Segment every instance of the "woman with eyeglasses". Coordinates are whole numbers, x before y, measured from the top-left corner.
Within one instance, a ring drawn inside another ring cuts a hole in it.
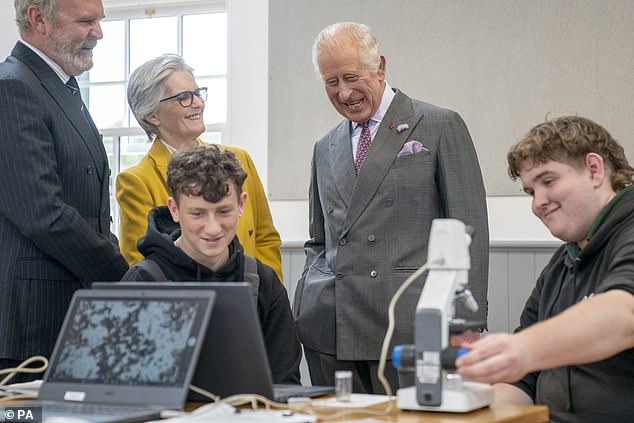
[[[123,255],[131,266],[144,257],[137,249],[137,242],[147,231],[147,214],[153,207],[167,205],[166,171],[169,159],[175,151],[205,143],[199,137],[205,130],[203,114],[207,97],[207,87],[197,87],[192,70],[179,55],[166,54],[148,61],[135,70],[130,77],[127,93],[129,105],[137,120],[152,142],[150,149],[138,164],[121,172],[116,179],[116,195],[120,208],[120,244]],[[267,199],[253,161],[245,149],[229,146],[219,146],[234,152],[247,174],[243,189],[248,194],[243,214],[239,220],[237,234],[246,254],[253,256],[272,268],[282,281],[281,254],[281,239],[273,224]]]

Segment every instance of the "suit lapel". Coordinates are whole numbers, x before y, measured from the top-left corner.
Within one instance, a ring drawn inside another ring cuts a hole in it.
[[[363,164],[356,179],[348,211],[341,235],[345,235],[360,216],[376,193],[396,158],[398,153],[423,115],[414,114],[410,98],[398,90],[382,121],[369,149]],[[406,125],[407,129],[398,132],[399,125]]]
[[[86,110],[86,115],[80,110],[73,106],[72,95],[70,91],[51,68],[36,54],[29,48],[18,41],[11,54],[25,64],[36,76],[40,80],[41,84],[59,106],[61,110],[80,135],[82,141],[88,150],[94,162],[99,178],[103,180],[104,173],[107,166],[107,156],[101,138],[97,129]]]
[[[169,159],[171,156],[170,152],[160,140],[157,137],[153,142],[153,143],[148,152],[149,157],[152,159],[156,167],[164,185],[166,186],[166,175]]]
[[[331,138],[329,146],[329,159],[334,180],[334,184],[346,208],[349,207],[350,201],[353,193],[356,176],[354,170],[354,163],[352,157],[351,134],[351,123],[346,120],[340,124]]]

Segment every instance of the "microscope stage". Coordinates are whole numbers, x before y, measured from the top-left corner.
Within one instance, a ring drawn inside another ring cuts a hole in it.
[[[418,404],[416,397],[416,386],[399,389],[397,392],[397,408],[404,410],[417,410],[447,412],[455,412],[462,413],[471,411],[485,407],[492,403],[494,399],[494,394],[492,386],[487,384],[466,381],[462,383],[462,388],[457,390],[442,390],[442,401],[440,406],[425,406]]]

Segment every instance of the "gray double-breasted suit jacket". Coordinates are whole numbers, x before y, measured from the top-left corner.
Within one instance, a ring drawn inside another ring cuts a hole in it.
[[[95,280],[111,281],[120,279],[128,267],[110,235],[109,170],[106,152],[93,122],[73,102],[71,92],[49,66],[27,46],[18,42],[9,57],[0,66],[0,358],[22,359],[35,354],[49,355],[51,351],[73,292]]]
[[[305,243],[306,265],[295,295],[294,310],[302,343],[311,350],[334,355],[340,360],[378,360],[387,325],[387,307],[393,294],[409,275],[426,262],[428,238],[432,220],[439,217],[454,217],[475,228],[476,234],[470,249],[471,257],[470,286],[481,308],[473,319],[485,320],[487,308],[488,248],[488,228],[485,190],[476,153],[466,126],[457,113],[415,100],[396,90],[396,94],[379,127],[358,176],[354,170],[351,142],[351,123],[345,120],[316,143],[313,156],[310,192],[310,240]],[[392,344],[412,343],[414,312],[424,281],[424,276],[409,288],[400,299],[396,314],[396,326]],[[404,143],[417,140],[422,146],[420,153],[398,156]]]

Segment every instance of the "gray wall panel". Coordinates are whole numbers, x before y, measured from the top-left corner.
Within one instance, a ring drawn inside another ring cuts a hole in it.
[[[489,332],[507,332],[510,330],[509,325],[509,293],[508,252],[491,252],[489,258],[489,266],[490,272],[489,276],[488,299],[489,306],[488,319],[488,328]]]
[[[519,323],[519,318],[528,297],[535,283],[536,278],[534,253],[530,252],[508,252],[508,265],[509,279],[508,283],[509,291],[509,331],[515,330]]]

